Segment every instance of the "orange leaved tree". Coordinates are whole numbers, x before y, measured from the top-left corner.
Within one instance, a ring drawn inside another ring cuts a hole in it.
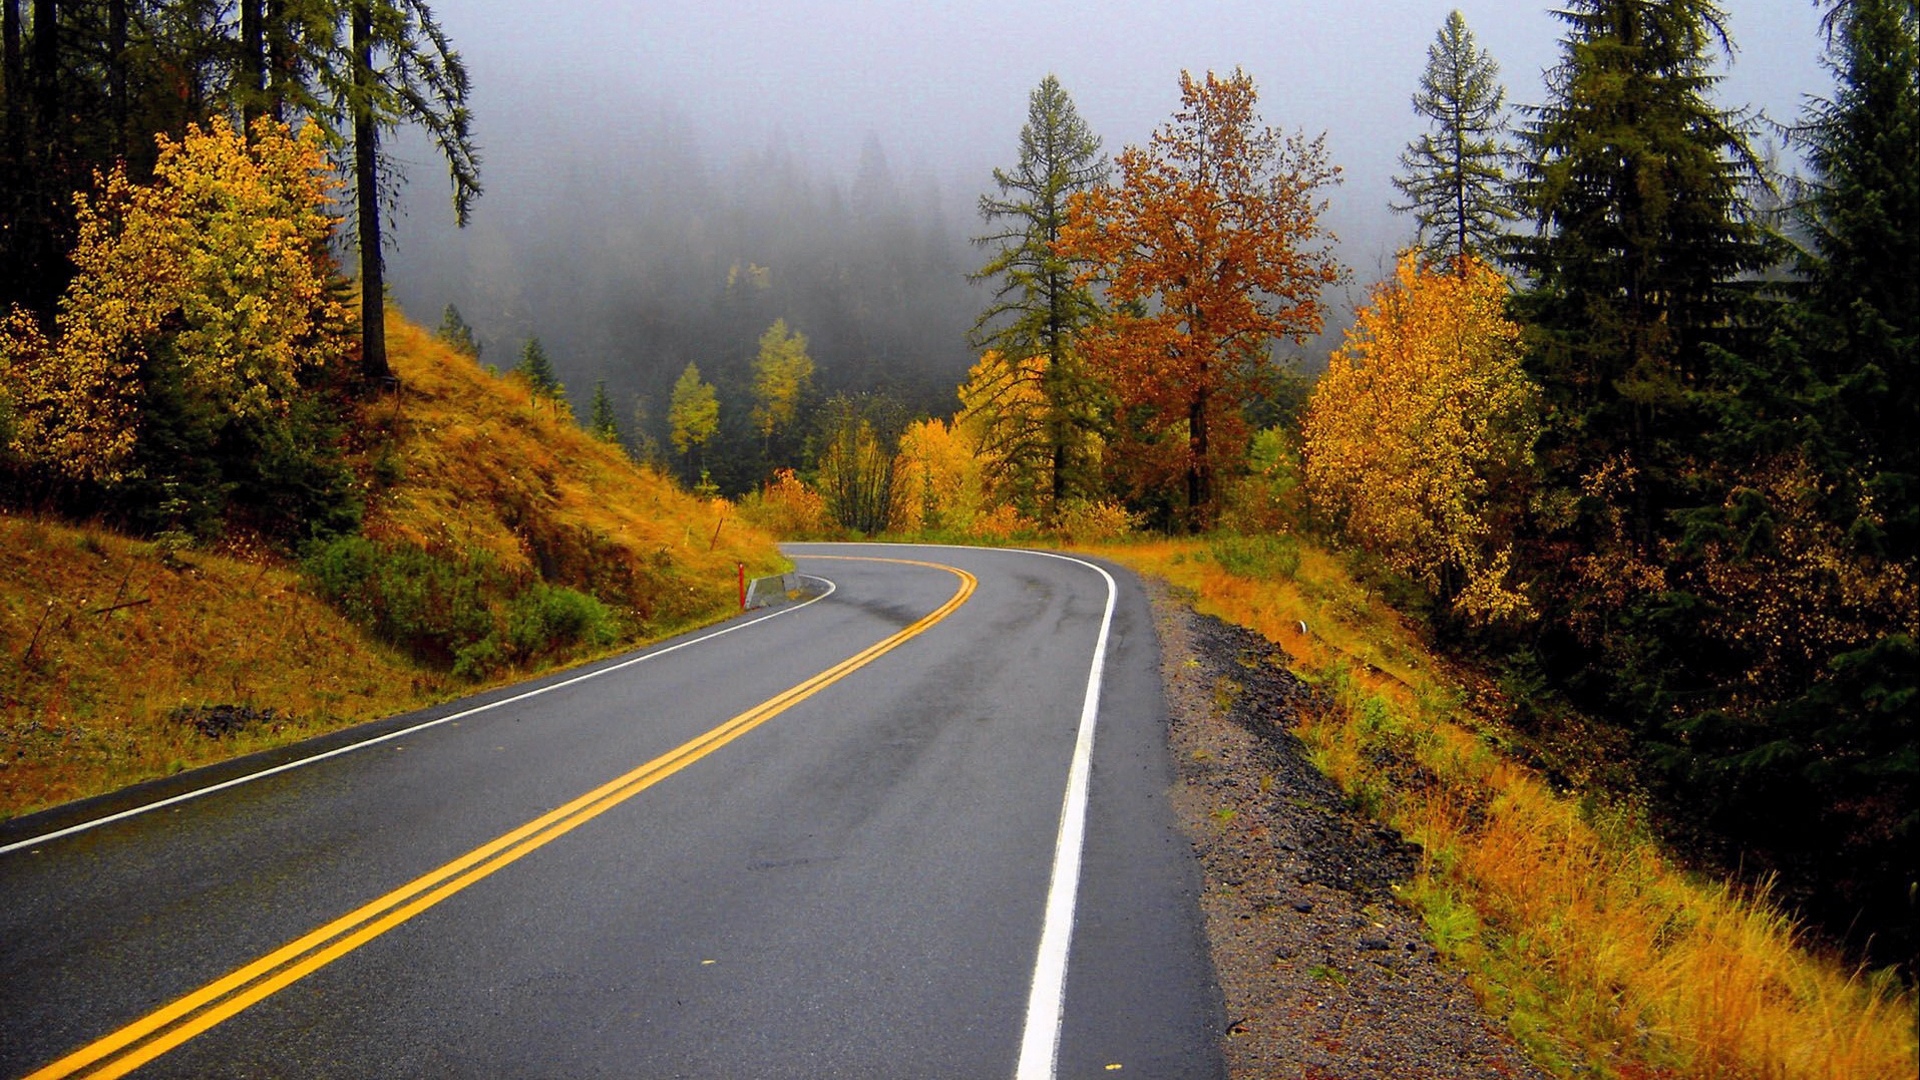
[[[1228,77],[1181,75],[1182,109],[1142,147],[1128,147],[1117,159],[1120,183],[1076,195],[1057,247],[1064,257],[1086,263],[1082,282],[1099,280],[1116,312],[1081,340],[1088,366],[1111,387],[1116,405],[1114,454],[1137,493],[1184,475],[1187,522],[1198,529],[1211,524],[1215,508],[1215,476],[1223,451],[1241,441],[1240,412],[1267,372],[1274,338],[1304,339],[1322,328],[1321,289],[1343,275],[1318,221],[1326,205],[1319,192],[1338,180],[1338,169],[1327,162],[1323,138],[1285,135],[1260,123],[1252,77],[1237,69]]]

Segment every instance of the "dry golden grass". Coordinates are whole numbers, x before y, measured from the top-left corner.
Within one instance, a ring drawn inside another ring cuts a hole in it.
[[[14,815],[310,735],[347,722],[399,711],[447,692],[445,679],[376,644],[303,589],[293,569],[196,552],[169,562],[154,546],[107,532],[12,515],[0,519],[0,684],[0,818]],[[165,717],[176,706],[215,703],[269,706],[292,717],[276,727],[213,740]]]
[[[535,398],[517,378],[497,378],[412,324],[394,320],[389,331],[395,371],[404,386],[399,395],[368,404],[363,420],[367,430],[387,434],[385,466],[368,465],[371,472],[397,468],[404,479],[372,500],[365,529],[370,536],[446,551],[485,549],[508,573],[543,577],[594,592],[609,603],[624,603],[650,633],[669,631],[723,609],[737,597],[736,565],[744,563],[749,577],[776,573],[786,568],[769,536],[742,520],[728,501],[699,499],[650,469],[635,466],[617,448],[590,437],[552,404]]]
[[[99,530],[12,514],[0,519],[0,732],[0,819],[437,701],[473,689],[372,641],[305,589],[296,569],[266,553],[188,551],[172,562],[156,546]],[[769,537],[737,520],[729,503],[698,499],[583,432],[549,405],[534,402],[518,381],[494,377],[398,317],[389,322],[391,357],[404,389],[365,404],[357,422],[366,448],[356,465],[371,487],[366,532],[378,538],[449,551],[483,548],[507,571],[588,589],[625,611],[638,636],[624,647],[730,613],[736,602],[736,565],[762,575],[786,568]],[[167,715],[179,705],[234,704],[276,709],[282,720],[226,737],[210,738]]]
[[[1467,714],[1462,694],[1396,613],[1346,576],[1337,560],[1305,544],[1293,576],[1255,581],[1225,572],[1200,540],[1119,545],[1101,552],[1191,594],[1200,610],[1260,631],[1296,657],[1296,672],[1323,686],[1332,705],[1299,730],[1318,763],[1361,805],[1420,843],[1426,852],[1422,874],[1401,893],[1425,918],[1435,945],[1467,969],[1482,997],[1542,1066],[1566,1076],[1875,1080],[1916,1074],[1915,997],[1887,975],[1864,974],[1808,947],[1793,924],[1766,900],[1677,869],[1626,810],[1588,810],[1493,748],[1494,719]]]

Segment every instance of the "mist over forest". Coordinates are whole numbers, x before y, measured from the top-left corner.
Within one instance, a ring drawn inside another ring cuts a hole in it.
[[[432,325],[450,302],[476,331],[485,363],[512,368],[526,340],[537,335],[578,407],[603,379],[624,429],[634,435],[636,405],[650,435],[665,443],[665,410],[675,378],[693,362],[722,396],[720,444],[751,445],[746,404],[757,340],[777,318],[808,338],[817,396],[863,392],[889,395],[911,413],[946,414],[974,356],[966,341],[984,291],[966,279],[980,258],[967,241],[977,222],[956,219],[974,198],[946,193],[927,172],[899,168],[877,137],[870,136],[852,163],[820,162],[777,133],[757,149],[728,156],[715,152],[674,109],[612,113],[594,130],[548,124],[526,115],[495,128],[487,168],[496,210],[463,231],[437,227],[443,193],[431,179],[409,185],[401,242],[390,256],[395,298],[417,319]],[[713,454],[713,479],[726,490],[757,484],[757,463],[743,455]]]

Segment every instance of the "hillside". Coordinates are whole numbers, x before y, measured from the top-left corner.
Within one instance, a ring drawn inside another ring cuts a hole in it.
[[[0,512],[0,690],[0,819],[448,698],[483,685],[376,639],[324,601],[295,560],[235,536],[206,550],[140,540],[88,525]],[[393,361],[402,389],[358,406],[353,464],[368,496],[363,535],[380,545],[487,563],[501,582],[565,586],[592,595],[611,609],[620,648],[731,612],[738,563],[755,575],[782,567],[771,540],[731,516],[729,504],[698,499],[579,430],[564,414],[396,317],[390,328]],[[596,650],[590,645],[493,666],[484,682],[508,681],[532,667],[575,661]]]

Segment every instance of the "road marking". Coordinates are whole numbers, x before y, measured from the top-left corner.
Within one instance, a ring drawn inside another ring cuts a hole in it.
[[[825,592],[793,607],[786,608],[635,657],[486,704],[234,778],[50,832],[0,846],[0,856],[170,806],[389,741],[557,690],[729,634],[808,606],[833,594],[837,586],[823,578],[812,578],[828,586]]]
[[[1036,550],[1032,554],[1061,559],[1097,571],[1106,582],[1107,600],[1093,655],[1063,803],[1050,884],[1016,1073],[1016,1080],[1053,1080],[1056,1074],[1059,1038],[1065,1001],[1065,985],[1084,844],[1093,747],[1104,664],[1117,597],[1117,585],[1107,570],[1081,559]]]
[[[988,549],[941,545],[913,545],[976,551],[998,551],[1054,558],[1098,572],[1107,585],[1107,599],[1091,665],[1064,796],[1051,877],[1015,1076],[1017,1080],[1055,1080],[1059,1040],[1065,1000],[1065,985],[1083,853],[1090,784],[1091,760],[1106,651],[1117,600],[1117,584],[1109,573],[1097,564],[1058,553],[1028,549]],[[850,558],[854,556],[801,555],[807,558]]]
[[[49,1080],[84,1074],[91,1080],[119,1077],[165,1053],[355,949],[702,758],[930,628],[965,603],[977,587],[976,577],[954,566],[901,559],[869,559],[935,568],[955,574],[962,584],[944,604],[913,624],[643,765],[458,858],[27,1076],[26,1080]]]

